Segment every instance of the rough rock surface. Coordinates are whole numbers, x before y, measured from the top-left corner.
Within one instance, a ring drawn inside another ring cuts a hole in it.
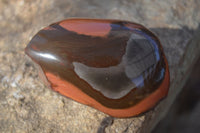
[[[113,133],[117,132],[132,133],[134,132],[147,133],[155,126],[166,113],[183,86],[188,76],[193,65],[199,56],[200,46],[200,30],[198,26],[200,22],[200,0],[171,0],[165,1],[155,0],[151,1],[141,0],[63,0],[14,0],[16,1],[1,0],[0,5],[0,93],[0,132],[41,132],[45,133],[50,132],[62,132],[85,133],[104,132]],[[78,103],[59,95],[45,87],[39,79],[35,68],[30,60],[24,55],[24,49],[27,44],[33,35],[42,28],[52,23],[70,17],[84,17],[99,18],[120,19],[133,21],[141,24],[151,29],[160,38],[170,66],[171,83],[170,90],[168,97],[160,102],[154,109],[136,117],[125,119],[114,119],[94,109]]]

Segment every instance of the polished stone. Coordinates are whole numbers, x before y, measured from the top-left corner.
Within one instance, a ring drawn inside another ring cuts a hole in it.
[[[163,98],[167,95],[169,84],[169,74],[168,65],[159,40],[154,34],[141,25],[131,22],[116,20],[90,19],[68,19],[57,23],[55,23],[39,31],[32,39],[26,48],[26,53],[38,66],[42,78],[46,85],[65,96],[84,104],[91,106],[103,112],[116,117],[129,117],[137,115],[146,111],[153,107]]]

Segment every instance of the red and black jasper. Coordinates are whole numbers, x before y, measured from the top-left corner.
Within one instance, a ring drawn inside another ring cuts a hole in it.
[[[167,95],[169,87],[169,73],[168,64],[164,54],[159,40],[155,35],[144,27],[138,24],[132,22],[116,20],[90,19],[68,19],[53,24],[39,31],[32,39],[25,50],[26,54],[41,68],[45,83],[53,89],[61,94],[81,103],[88,105],[112,116],[117,117],[131,117],[144,112],[150,109],[163,98]]]

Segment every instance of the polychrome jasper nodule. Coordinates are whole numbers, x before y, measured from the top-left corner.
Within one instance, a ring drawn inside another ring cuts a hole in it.
[[[142,113],[150,109],[163,98],[167,95],[169,87],[169,73],[168,64],[159,40],[154,34],[141,25],[132,22],[117,20],[91,19],[68,19],[53,24],[39,31],[32,39],[25,50],[26,54],[39,66],[44,82],[55,91],[74,100],[92,107],[112,116],[117,117],[131,117]]]

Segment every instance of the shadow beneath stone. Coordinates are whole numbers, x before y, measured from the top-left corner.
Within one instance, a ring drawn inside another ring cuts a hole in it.
[[[152,133],[161,133],[159,132],[166,133],[192,133],[199,132],[200,128],[200,123],[198,122],[200,117],[199,111],[200,113],[200,58],[199,58],[196,64],[195,64],[191,74],[182,91],[175,101],[166,117],[161,121],[153,131]]]

